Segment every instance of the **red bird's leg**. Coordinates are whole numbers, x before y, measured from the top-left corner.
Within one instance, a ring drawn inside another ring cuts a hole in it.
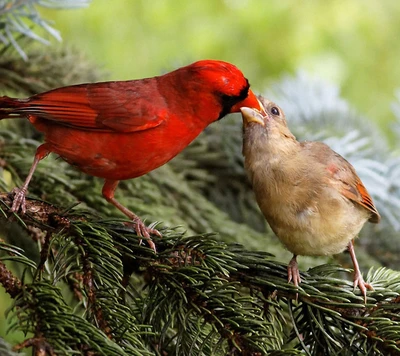
[[[151,234],[156,235],[160,237],[162,236],[158,230],[147,227],[138,216],[118,202],[114,197],[114,192],[118,185],[119,181],[110,180],[106,180],[102,190],[102,194],[105,199],[112,204],[130,219],[132,219],[137,235],[142,237],[146,239],[150,247],[156,252],[156,248],[154,243],[150,237]]]
[[[297,255],[293,255],[293,257],[290,261],[287,268],[288,274],[288,281],[290,284],[291,280],[295,286],[298,287],[301,282],[301,279],[298,267],[297,260]]]
[[[355,253],[353,242],[353,240],[349,242],[348,248],[354,267],[354,278],[353,282],[354,290],[358,285],[364,298],[364,302],[366,303],[367,301],[366,290],[374,290],[371,284],[365,282],[359,268],[359,266]]]
[[[16,212],[20,209],[23,215],[26,211],[26,195],[28,187],[34,173],[39,162],[47,156],[50,152],[46,144],[42,144],[37,148],[34,160],[32,165],[26,178],[24,183],[21,188],[14,188],[13,191],[14,195],[13,202],[11,209],[11,211]]]

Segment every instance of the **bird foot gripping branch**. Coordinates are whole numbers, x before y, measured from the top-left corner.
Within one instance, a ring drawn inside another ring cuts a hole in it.
[[[301,282],[301,278],[298,266],[297,260],[297,256],[295,254],[292,259],[290,261],[287,267],[288,275],[288,283],[293,282],[293,283],[297,288]]]
[[[369,194],[349,162],[321,142],[298,142],[288,128],[283,111],[275,104],[261,97],[267,115],[263,115],[258,111],[247,107],[241,108],[244,126],[243,152],[245,159],[245,167],[253,187],[258,205],[272,229],[289,251],[294,255],[288,266],[288,280],[297,285],[301,282],[296,259],[296,255],[330,255],[339,253],[348,248],[354,267],[354,287],[358,285],[366,303],[366,290],[373,288],[362,277],[353,247],[353,240],[366,222],[379,223],[380,216]]]
[[[27,213],[26,212],[26,196],[27,192],[26,189],[22,188],[14,188],[11,193],[13,197],[13,201],[12,206],[10,210],[17,213],[19,210],[23,214]]]
[[[250,88],[249,82],[238,68],[227,62],[211,60],[202,60],[160,76],[136,80],[83,84],[59,88],[24,99],[15,99],[7,97],[0,97],[0,119],[10,119],[27,118],[34,127],[45,135],[45,143],[38,148],[33,164],[23,185],[15,194],[12,209],[16,212],[20,210],[24,212],[26,192],[38,162],[52,152],[56,154],[86,174],[105,179],[102,196],[130,219],[138,235],[146,239],[152,249],[156,251],[155,245],[149,237],[153,234],[162,236],[157,230],[145,226],[138,216],[118,202],[113,196],[119,181],[139,177],[165,164],[185,148],[210,124],[230,113],[239,112],[241,107],[249,107],[262,112],[262,106]]]

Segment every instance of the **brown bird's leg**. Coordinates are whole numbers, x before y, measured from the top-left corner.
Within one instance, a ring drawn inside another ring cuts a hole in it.
[[[293,257],[290,261],[287,268],[288,274],[288,281],[290,284],[291,280],[295,286],[298,287],[301,282],[301,279],[298,267],[297,260],[297,255],[293,255]]]
[[[150,247],[156,252],[156,248],[154,242],[150,239],[150,234],[156,235],[160,237],[162,236],[158,230],[147,227],[138,216],[131,211],[125,207],[114,198],[114,192],[118,185],[119,181],[110,180],[106,180],[102,190],[102,194],[105,199],[112,204],[130,219],[132,219],[136,232],[139,236],[143,237],[147,240]]]
[[[28,187],[38,163],[47,156],[50,152],[46,143],[41,145],[37,148],[33,163],[26,178],[24,183],[21,188],[14,188],[12,192],[14,194],[13,203],[10,211],[16,212],[20,209],[23,215],[26,211],[26,195]]]
[[[348,246],[348,248],[354,267],[354,280],[353,284],[354,288],[355,289],[357,285],[358,285],[364,298],[364,302],[366,303],[367,302],[366,291],[367,289],[372,290],[374,290],[372,286],[368,283],[365,282],[359,268],[358,262],[355,254],[353,242],[355,240],[351,240]]]

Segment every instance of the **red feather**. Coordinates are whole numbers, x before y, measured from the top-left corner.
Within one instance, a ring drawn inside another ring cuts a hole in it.
[[[45,144],[38,149],[35,160],[24,186],[14,200],[13,210],[23,209],[26,189],[37,163],[49,153],[54,152],[71,164],[88,174],[106,179],[103,193],[104,197],[138,224],[138,234],[145,234],[147,230],[136,216],[118,203],[113,196],[118,181],[141,176],[166,163],[180,152],[210,124],[231,112],[238,112],[241,106],[245,106],[263,110],[258,100],[250,89],[248,82],[239,69],[233,65],[222,61],[204,60],[192,64],[161,76],[146,79],[85,84],[59,88],[24,99],[0,98],[0,119],[26,117],[37,129],[45,134]]]

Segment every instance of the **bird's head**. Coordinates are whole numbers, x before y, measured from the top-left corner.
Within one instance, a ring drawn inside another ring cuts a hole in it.
[[[244,131],[255,132],[259,132],[263,136],[267,136],[271,140],[275,138],[279,139],[283,137],[294,138],[287,125],[286,118],[284,113],[281,108],[274,103],[260,96],[259,99],[261,104],[265,111],[265,116],[259,111],[255,109],[247,107],[241,107],[240,109],[242,114]]]
[[[190,70],[198,84],[206,88],[210,94],[217,98],[221,107],[218,118],[219,119],[230,113],[240,112],[240,107],[248,107],[259,111],[264,112],[262,105],[256,96],[250,89],[250,84],[241,71],[235,66],[227,62],[215,60],[202,60],[185,67]]]
[[[292,155],[298,148],[298,143],[295,137],[290,131],[287,125],[283,111],[274,103],[261,97],[258,97],[265,110],[265,115],[255,109],[242,106],[241,110],[243,121],[243,154],[250,157],[257,156],[270,156],[277,157],[283,155]]]

